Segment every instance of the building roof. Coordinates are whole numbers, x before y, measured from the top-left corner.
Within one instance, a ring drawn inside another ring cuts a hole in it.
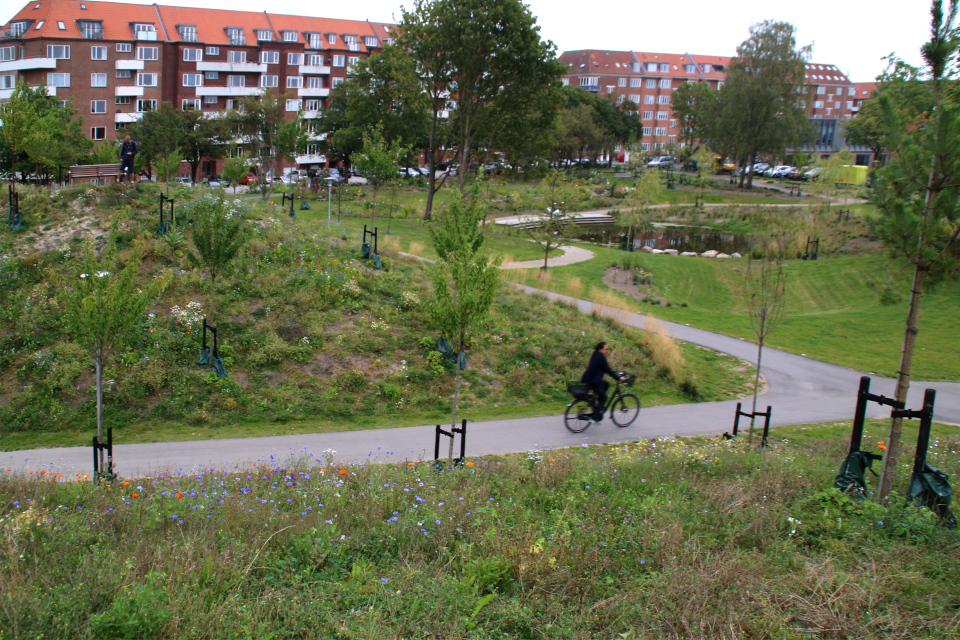
[[[866,99],[874,96],[877,89],[877,82],[862,82],[860,83],[854,83],[856,95],[856,99]]]
[[[137,23],[152,24],[156,30],[158,41],[181,42],[177,25],[189,25],[196,28],[196,43],[230,46],[225,27],[242,28],[247,46],[254,46],[258,43],[255,30],[270,30],[276,43],[283,40],[282,31],[293,31],[297,33],[297,43],[305,44],[304,33],[313,32],[338,35],[337,49],[344,48],[341,41],[344,35],[353,35],[359,38],[358,52],[367,52],[362,36],[375,36],[381,41],[393,37],[391,25],[363,20],[349,20],[255,12],[160,5],[140,5],[94,0],[32,0],[12,18],[8,24],[25,20],[32,21],[24,39],[57,38],[83,39],[76,21],[102,22],[103,40],[135,40],[132,24]],[[63,22],[64,29],[59,28],[58,22]]]
[[[576,74],[594,73],[601,74],[622,74],[655,77],[676,77],[722,79],[730,58],[719,56],[707,56],[650,52],[591,50],[564,51],[559,57],[560,61],[567,65],[571,73]],[[647,70],[647,63],[654,63],[658,65],[656,71]],[[668,71],[662,73],[659,69],[660,64],[669,64]],[[710,73],[704,73],[704,64],[711,64]],[[696,68],[692,71],[686,70],[689,64],[694,64]],[[634,64],[640,65],[635,70]]]
[[[842,73],[836,65],[817,63],[812,62],[806,64],[806,74],[805,81],[809,84],[820,84],[829,83],[850,84],[851,82],[846,75]]]

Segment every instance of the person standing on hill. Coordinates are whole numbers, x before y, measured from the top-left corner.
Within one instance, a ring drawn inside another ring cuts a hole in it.
[[[129,135],[127,135],[121,149],[121,180],[126,176],[130,176],[130,180],[133,181],[134,165],[134,161],[139,149],[137,143],[133,141]]]
[[[581,382],[593,390],[597,396],[597,400],[592,417],[595,422],[601,422],[603,418],[603,413],[606,403],[606,394],[609,384],[603,377],[609,374],[612,378],[623,380],[609,365],[606,356],[609,350],[607,343],[599,342],[596,346],[590,358],[587,369],[581,377]]]

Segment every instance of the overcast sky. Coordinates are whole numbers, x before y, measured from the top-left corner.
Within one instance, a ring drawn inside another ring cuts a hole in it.
[[[640,2],[628,0],[532,0],[528,3],[541,28],[542,37],[553,41],[560,52],[587,48],[715,55],[733,55],[738,44],[747,37],[749,25],[768,19],[791,22],[796,27],[798,45],[813,44],[813,61],[836,65],[855,82],[872,81],[884,68],[883,57],[894,52],[911,64],[919,64],[919,48],[929,35],[929,3],[925,0],[836,0],[820,3],[758,0],[734,3],[717,0],[688,0],[677,2]],[[392,22],[400,18],[400,4],[412,7],[412,0],[362,0],[323,3],[305,0],[269,3],[256,0],[166,0],[159,4],[257,11],[269,10],[276,13]],[[0,10],[0,24],[5,24],[24,4],[15,0],[7,0]],[[137,4],[153,4],[147,0],[132,0]]]

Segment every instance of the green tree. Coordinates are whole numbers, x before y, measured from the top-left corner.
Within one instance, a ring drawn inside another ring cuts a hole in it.
[[[89,248],[78,262],[79,272],[71,272],[70,278],[61,282],[63,319],[67,333],[92,356],[95,365],[96,385],[96,414],[98,442],[103,443],[103,372],[115,348],[127,338],[130,330],[143,315],[146,306],[156,299],[169,284],[170,274],[154,278],[145,287],[137,284],[142,255],[136,253],[125,260],[125,267],[111,274],[111,267],[117,256],[97,256]],[[106,469],[102,450],[100,456],[100,469]]]
[[[239,183],[241,179],[247,172],[247,163],[244,157],[237,157],[226,160],[224,164],[222,175],[223,180],[234,186],[234,194],[236,191],[236,187]]]
[[[632,207],[627,211],[628,227],[627,242],[629,251],[629,245],[633,240],[633,233],[635,226],[649,224],[650,206],[662,197],[663,191],[663,181],[661,173],[657,168],[645,170],[637,186],[629,195],[628,200]]]
[[[847,143],[854,145],[861,145],[870,148],[874,155],[874,159],[877,163],[884,149],[883,140],[885,129],[882,112],[879,101],[871,98],[865,101],[854,118],[843,122],[843,126]]]
[[[563,234],[567,227],[575,218],[564,211],[569,192],[566,188],[558,171],[552,169],[541,182],[541,192],[548,194],[551,204],[546,210],[546,214],[539,214],[535,223],[524,228],[525,233],[534,241],[543,246],[544,250],[544,264],[541,270],[545,272],[548,267],[548,260],[550,249],[559,245]]]
[[[461,373],[461,364],[476,335],[488,325],[491,307],[499,282],[499,258],[493,261],[482,251],[485,239],[481,224],[486,215],[485,207],[480,201],[478,188],[465,197],[457,191],[449,208],[437,217],[437,223],[429,229],[438,260],[432,270],[434,297],[431,314],[434,325],[451,341],[455,356],[455,385],[452,410],[452,425],[456,427]],[[449,457],[452,461],[453,443],[451,439]]]
[[[258,183],[262,197],[266,199],[268,191],[268,185],[266,179],[266,169],[272,170],[275,175],[279,175],[281,163],[284,159],[292,159],[297,150],[305,147],[307,136],[306,130],[301,126],[302,114],[298,113],[296,119],[287,120],[285,102],[274,89],[255,96],[249,96],[242,99],[241,108],[230,113],[227,119],[228,127],[244,138],[244,142],[252,151],[252,155],[261,169],[258,173]]]
[[[192,265],[206,270],[209,280],[209,318],[212,325],[215,320],[215,288],[217,279],[232,268],[233,262],[239,251],[250,237],[250,229],[232,200],[227,200],[222,194],[214,197],[210,196],[202,197],[195,201],[192,213],[192,238],[196,253],[189,253],[188,258]]]
[[[91,148],[92,143],[82,132],[82,117],[74,118],[77,112],[70,105],[48,95],[46,87],[42,84],[34,90],[21,80],[13,92],[9,101],[0,112],[0,121],[2,125],[4,138],[14,159],[20,159],[29,163],[36,175],[43,175],[46,170],[55,171],[60,168],[72,165],[81,155]]]
[[[671,108],[680,130],[678,139],[692,147],[695,154],[701,144],[707,143],[713,137],[710,128],[711,120],[710,116],[714,109],[714,104],[717,99],[717,92],[704,81],[682,83],[671,95]]]
[[[374,227],[378,192],[387,181],[396,178],[401,161],[410,156],[410,150],[400,146],[399,142],[395,140],[388,144],[384,138],[381,130],[379,126],[371,132],[364,134],[362,151],[354,155],[354,165],[373,190],[373,196],[370,228]]]
[[[149,174],[152,175],[152,167],[158,160],[167,158],[181,147],[184,130],[181,112],[168,102],[162,102],[159,108],[144,113],[141,119],[128,125],[125,135],[129,135],[139,144],[139,151],[136,158],[138,165],[145,166]]]
[[[781,156],[788,146],[798,147],[809,129],[808,117],[800,102],[805,99],[804,90],[805,66],[810,54],[811,46],[797,48],[793,24],[768,20],[751,26],[749,37],[738,46],[736,55],[729,65],[725,83],[720,90],[722,115],[714,115],[713,129],[716,135],[726,138],[727,146],[736,148],[743,167],[752,162],[760,154]],[[752,172],[743,172],[740,184],[752,189]]]
[[[945,13],[942,0],[934,0],[931,9],[931,38],[921,49],[926,75],[907,79],[906,91],[892,95],[882,91],[878,99],[886,130],[882,140],[891,157],[887,166],[877,171],[871,200],[877,207],[877,214],[871,221],[876,234],[894,255],[904,258],[913,271],[906,324],[894,399],[905,402],[909,388],[913,355],[919,328],[920,308],[923,290],[957,269],[957,240],[960,235],[960,216],[957,205],[960,194],[960,99],[956,91],[957,77],[956,60],[960,43],[954,25],[957,13],[957,1],[951,0]],[[899,460],[902,419],[891,419],[878,496],[883,501],[891,491]]]
[[[415,0],[412,12],[404,9],[398,29],[401,34],[399,44],[412,52],[428,87],[432,114],[430,142],[431,156],[437,142],[436,126],[448,107],[448,101],[455,101],[455,108],[450,111],[452,139],[460,166],[457,185],[463,191],[474,152],[497,148],[507,153],[529,153],[531,145],[550,145],[549,129],[553,126],[559,105],[559,79],[566,69],[556,58],[555,45],[541,41],[535,19],[527,7],[518,0]]]
[[[166,156],[158,157],[154,158],[154,164],[157,169],[159,178],[167,184],[167,194],[169,194],[169,183],[172,172],[178,172],[182,161],[183,155],[180,148],[176,148],[171,153]]]
[[[202,111],[196,110],[180,111],[182,133],[180,145],[184,159],[191,165],[191,178],[194,182],[198,181],[198,168],[205,159],[212,160],[222,158],[226,149],[223,122],[220,118],[207,118]]]

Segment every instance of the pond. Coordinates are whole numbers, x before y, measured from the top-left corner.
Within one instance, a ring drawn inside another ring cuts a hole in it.
[[[636,251],[645,246],[657,249],[675,249],[681,252],[692,252],[701,253],[708,250],[715,250],[722,253],[731,254],[735,252],[745,255],[751,251],[753,244],[746,236],[722,232],[708,227],[661,225],[656,225],[642,230],[633,229],[633,244]],[[599,225],[578,228],[574,235],[577,239],[612,246],[622,246],[627,239],[628,227],[624,225]]]

